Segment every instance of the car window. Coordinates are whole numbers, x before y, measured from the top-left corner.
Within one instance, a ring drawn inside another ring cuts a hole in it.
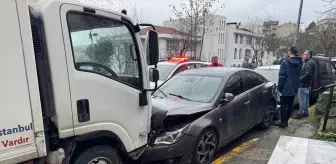
[[[326,69],[328,73],[328,74],[332,74],[331,62],[328,62],[327,60],[326,65]]]
[[[166,96],[173,97],[177,97],[173,95],[179,95],[191,101],[202,102],[208,102],[212,101],[219,88],[222,81],[223,80],[219,77],[204,76],[198,75],[188,75],[180,74],[175,76],[162,85],[160,88],[153,93],[153,96],[165,97]]]
[[[244,85],[246,89],[247,90],[251,89],[263,83],[265,81],[261,80],[261,79],[259,75],[253,72],[248,71],[247,73],[246,71],[244,77],[243,75],[244,81]]]
[[[319,66],[318,64],[319,70],[319,72],[322,74],[326,74],[328,72],[327,69],[326,65],[326,61],[322,60],[319,60]]]
[[[227,83],[225,87],[225,93],[230,93],[236,96],[244,92],[244,88],[242,78],[240,73],[237,73],[231,77],[230,78]]]
[[[331,66],[332,74],[335,75],[336,73],[336,69],[334,64],[332,63],[331,62]]]
[[[159,72],[159,80],[161,81],[165,81],[170,74],[173,70],[175,67],[175,65],[163,65],[159,64],[158,63],[157,68]]]

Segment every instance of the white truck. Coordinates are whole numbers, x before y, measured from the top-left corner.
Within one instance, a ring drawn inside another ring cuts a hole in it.
[[[152,133],[150,129],[151,117],[151,112],[150,82],[156,82],[159,76],[156,67],[148,69],[146,65],[156,65],[158,61],[158,39],[155,29],[148,32],[146,56],[138,35],[141,26],[150,24],[136,24],[124,13],[113,12],[89,6],[78,1],[70,0],[48,0],[39,2],[31,0],[1,0],[0,4],[0,78],[0,164],[21,163],[84,164],[103,163],[112,164],[128,163],[127,160],[139,158],[146,149]]]

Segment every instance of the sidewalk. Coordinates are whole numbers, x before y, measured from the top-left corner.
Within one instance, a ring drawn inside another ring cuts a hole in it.
[[[266,164],[270,158],[275,147],[281,135],[291,136],[305,138],[309,138],[313,136],[317,130],[314,126],[310,125],[308,118],[307,119],[297,120],[290,119],[288,128],[284,129],[274,126],[269,129],[270,130],[264,131],[253,130],[250,133],[243,136],[235,142],[240,143],[232,147],[230,151],[225,153],[225,155],[219,157],[211,164],[224,164],[222,163],[229,164]]]

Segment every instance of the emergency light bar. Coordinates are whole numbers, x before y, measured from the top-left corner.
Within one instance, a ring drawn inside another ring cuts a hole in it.
[[[189,61],[189,58],[185,57],[173,57],[169,58],[169,61],[172,62],[182,62]]]

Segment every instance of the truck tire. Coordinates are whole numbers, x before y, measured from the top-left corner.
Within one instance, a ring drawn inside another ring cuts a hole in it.
[[[113,164],[123,164],[123,163],[120,156],[116,150],[116,149],[113,148],[109,146],[95,146],[97,147],[93,147],[86,150],[77,157],[74,163],[75,164],[96,164],[102,162],[100,163]]]

